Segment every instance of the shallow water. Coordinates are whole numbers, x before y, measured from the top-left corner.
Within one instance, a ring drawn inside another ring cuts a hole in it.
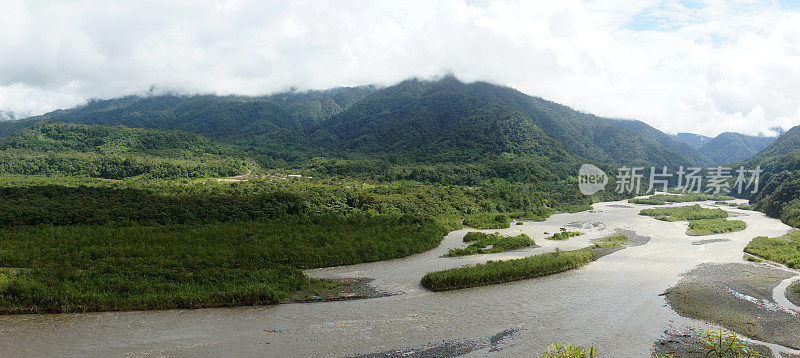
[[[20,315],[0,317],[0,357],[35,356],[255,356],[346,356],[428,345],[457,340],[481,340],[509,329],[520,329],[501,352],[478,349],[469,355],[530,356],[540,353],[554,341],[596,346],[604,356],[621,357],[649,356],[654,342],[666,329],[706,325],[679,316],[670,309],[660,294],[677,282],[681,274],[704,262],[743,262],[742,248],[756,235],[778,236],[787,233],[791,228],[760,213],[722,207],[742,215],[736,219],[747,221],[748,228],[741,232],[706,236],[702,239],[724,238],[730,241],[691,245],[699,238],[686,236],[687,222],[669,223],[638,215],[638,211],[649,206],[613,202],[596,204],[591,212],[554,215],[544,222],[529,222],[506,229],[483,231],[514,235],[526,232],[540,247],[503,253],[451,258],[440,257],[451,248],[464,246],[461,240],[467,230],[450,232],[439,247],[431,251],[397,260],[306,271],[311,277],[370,277],[378,288],[397,295],[375,299],[236,308],[52,315]],[[612,234],[615,229],[626,229],[651,238],[647,244],[618,251],[580,269],[547,277],[491,286],[437,293],[429,292],[419,286],[419,280],[426,272],[491,260],[517,258],[559,249],[570,250],[587,246],[591,240]],[[545,234],[578,225],[586,235],[562,241],[544,240]]]

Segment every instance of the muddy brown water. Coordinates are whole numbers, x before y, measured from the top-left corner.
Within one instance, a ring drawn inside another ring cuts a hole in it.
[[[424,347],[461,340],[479,342],[503,332],[513,331],[501,350],[490,349],[491,345],[477,345],[467,356],[531,356],[542,353],[553,341],[595,346],[605,357],[647,357],[664,330],[714,326],[679,316],[669,308],[661,294],[679,280],[681,275],[701,263],[743,262],[742,248],[756,235],[778,236],[787,233],[791,228],[760,213],[725,207],[749,225],[745,231],[707,236],[703,238],[728,240],[693,246],[698,237],[686,236],[687,222],[665,222],[638,215],[640,210],[651,206],[614,202],[595,204],[592,212],[554,215],[543,222],[526,222],[508,229],[483,231],[514,235],[524,232],[536,240],[538,247],[503,253],[451,258],[439,257],[452,248],[465,246],[461,239],[468,230],[450,232],[438,248],[403,259],[306,271],[311,277],[373,278],[376,288],[396,294],[375,299],[230,308],[77,314],[0,316],[0,357],[40,356],[95,357],[213,356],[240,357],[265,356],[270,357],[351,356]],[[427,291],[418,284],[422,276],[430,271],[494,260],[524,257],[557,249],[568,250],[586,247],[592,240],[613,234],[617,228],[650,237],[649,243],[613,253],[580,269],[547,277],[497,285],[437,293]],[[585,235],[562,241],[550,241],[543,238],[563,228],[580,225]]]

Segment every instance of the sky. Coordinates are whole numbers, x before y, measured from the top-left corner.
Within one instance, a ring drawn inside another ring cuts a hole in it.
[[[501,84],[593,114],[615,118],[638,119],[666,132],[690,132],[713,136],[725,131],[770,135],[774,126],[787,129],[800,124],[800,0],[614,0],[478,1],[474,0],[334,1],[160,0],[156,1],[72,0],[60,1],[0,0],[0,110],[29,116],[79,105],[90,99],[169,92],[259,95],[291,89],[318,89],[369,84],[389,85],[411,77],[435,78],[449,72],[464,81],[487,81]]]

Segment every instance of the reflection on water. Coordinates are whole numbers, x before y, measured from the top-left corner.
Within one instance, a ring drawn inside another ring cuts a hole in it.
[[[680,274],[703,262],[743,262],[742,250],[752,237],[760,235],[779,236],[792,229],[759,213],[734,209],[749,226],[745,231],[712,236],[708,239],[728,239],[704,245],[692,245],[697,238],[685,235],[687,224],[683,222],[668,223],[637,215],[644,206],[616,202],[595,204],[592,212],[554,215],[544,222],[529,222],[506,229],[483,231],[514,235],[524,232],[535,239],[539,247],[503,253],[452,258],[439,257],[452,248],[463,246],[462,237],[467,230],[452,231],[439,247],[431,251],[397,260],[307,271],[312,277],[370,277],[378,288],[398,295],[374,299],[240,308],[53,315],[25,315],[0,317],[0,356],[234,356],[344,356],[394,351],[460,341],[479,342],[509,329],[515,332],[500,354],[489,345],[478,347],[470,355],[530,356],[541,352],[554,341],[596,346],[604,356],[648,356],[654,341],[669,327],[699,324],[680,317],[668,308],[660,294],[677,282]],[[515,258],[561,249],[570,250],[587,246],[591,240],[611,234],[618,228],[652,238],[646,245],[631,247],[600,259],[578,270],[547,277],[491,286],[437,293],[428,292],[419,286],[419,280],[426,272],[491,260]],[[584,235],[564,241],[545,241],[545,233],[557,232],[560,227],[580,227]]]

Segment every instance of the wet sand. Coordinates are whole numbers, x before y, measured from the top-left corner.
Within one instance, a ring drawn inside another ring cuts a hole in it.
[[[728,329],[764,342],[773,343],[795,349],[800,349],[800,313],[788,308],[782,307],[773,297],[773,289],[784,280],[796,276],[796,274],[770,267],[764,264],[719,263],[715,264],[703,264],[684,275],[677,285],[668,290],[666,296],[669,303],[676,311],[685,316],[699,319],[720,325]]]
[[[385,297],[391,295],[391,293],[385,292],[379,290],[370,283],[374,280],[370,278],[343,278],[339,279],[330,279],[318,284],[312,284],[309,288],[292,293],[283,303],[303,303],[332,301],[364,299]]]

